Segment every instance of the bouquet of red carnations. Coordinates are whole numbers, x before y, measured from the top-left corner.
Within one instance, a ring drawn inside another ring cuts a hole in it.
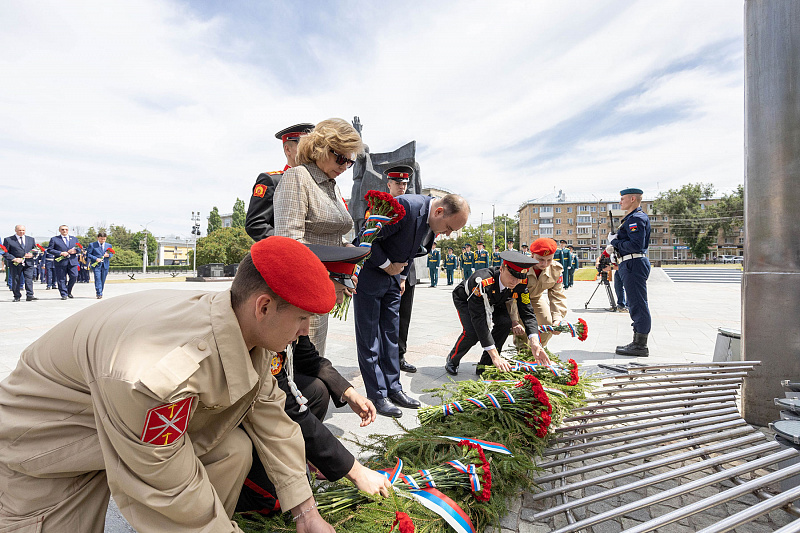
[[[54,259],[57,262],[63,261],[62,260],[69,256],[60,256],[60,255]],[[81,250],[83,250],[83,246],[78,242],[77,244],[76,242],[76,247]]]
[[[370,190],[364,197],[368,204],[368,208],[365,214],[365,226],[359,239],[359,246],[371,248],[373,242],[383,227],[397,223],[406,215],[405,208],[390,194],[385,192]],[[346,295],[344,301],[333,308],[330,314],[340,319],[347,319],[351,298]],[[359,262],[359,269],[370,255],[368,255]]]
[[[104,259],[102,257],[97,260],[91,264],[91,267],[95,267],[99,265]],[[116,253],[114,252],[113,247],[106,250],[105,249],[105,253],[110,253],[108,254],[113,255]]]

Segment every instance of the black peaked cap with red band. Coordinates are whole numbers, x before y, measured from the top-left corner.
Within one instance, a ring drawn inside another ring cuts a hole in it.
[[[395,166],[388,168],[384,173],[387,179],[391,179],[403,183],[408,183],[414,174],[414,168],[408,165],[395,165]]]
[[[309,133],[314,129],[315,125],[310,123],[301,123],[286,128],[276,133],[275,137],[283,142],[292,141],[299,141],[300,137]]]
[[[353,275],[356,265],[371,252],[368,247],[347,247],[316,245],[306,245],[316,256],[323,264],[329,272],[338,274]]]
[[[516,251],[510,251],[508,250],[500,253],[500,257],[506,265],[513,276],[519,279],[527,278],[528,270],[538,263],[535,259]]]
[[[293,306],[314,314],[329,313],[336,303],[336,292],[327,269],[312,251],[305,245],[294,239],[278,236],[271,236],[252,245],[251,254],[254,265],[273,292]]]

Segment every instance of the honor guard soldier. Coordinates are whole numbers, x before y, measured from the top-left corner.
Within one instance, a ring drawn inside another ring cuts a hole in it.
[[[553,261],[558,246],[552,238],[540,238],[533,242],[530,248],[533,259],[537,262],[535,266],[527,271],[527,287],[532,307],[539,325],[558,325],[567,313],[566,297],[563,286],[563,268],[559,262]],[[510,312],[513,326],[517,326],[522,320],[518,310],[519,304],[511,304]],[[540,332],[539,336],[542,346],[546,346],[553,333]],[[517,344],[524,344],[524,337],[515,333]]]
[[[441,259],[441,254],[437,247],[434,241],[431,246],[431,251],[428,255],[427,264],[429,270],[430,276],[430,287],[436,287],[438,283],[438,270],[440,265]]]
[[[245,228],[248,234],[255,242],[274,234],[274,216],[273,199],[275,190],[284,172],[296,164],[295,160],[299,139],[314,129],[314,124],[308,123],[301,123],[286,128],[276,133],[275,137],[282,141],[286,162],[284,169],[280,171],[266,172],[259,174],[253,189],[246,217]]]
[[[570,266],[572,262],[572,256],[570,251],[567,246],[567,241],[562,239],[558,242],[561,246],[554,255],[554,260],[559,262],[562,266],[563,270],[563,285],[565,290],[570,287],[569,275],[568,275]]]
[[[570,264],[568,271],[568,280],[569,286],[574,286],[574,274],[578,267],[578,257],[572,245],[568,245],[567,247],[570,252],[571,257]]]
[[[523,255],[530,256],[529,249],[527,245],[526,244],[522,244],[521,247],[521,252]]]
[[[492,267],[497,267],[501,266],[502,260],[500,256],[500,247],[499,245],[495,245],[493,254],[492,255]]]
[[[469,278],[461,282],[453,291],[452,296],[463,330],[447,358],[445,369],[450,375],[457,375],[460,359],[479,341],[483,349],[477,373],[482,373],[482,366],[493,364],[502,371],[509,371],[511,367],[507,361],[500,356],[500,352],[512,328],[512,322],[507,310],[506,301],[516,301],[519,305],[519,313],[522,318],[522,325],[517,326],[514,330],[527,333],[531,350],[537,362],[541,364],[550,364],[549,358],[539,343],[537,332],[538,326],[528,293],[526,282],[529,269],[535,264],[535,260],[513,251],[500,254],[503,262],[500,268],[492,267],[478,270]]]
[[[416,273],[415,262],[411,261],[404,291],[401,296],[399,315],[400,323],[398,341],[399,365],[401,371],[415,373],[418,368],[406,361],[407,342],[413,306],[415,287],[418,281]],[[414,168],[408,165],[397,165],[386,169],[385,173],[387,186],[390,194],[394,197],[401,196],[407,192],[408,184],[414,174]]]
[[[46,273],[46,290],[48,290],[56,288],[55,267],[55,256],[47,249],[44,254],[44,259],[45,265],[44,269]]]
[[[506,243],[507,246],[506,251],[515,251],[514,248],[514,241],[513,239],[509,239]]]
[[[471,244],[466,242],[465,246],[465,250],[462,254],[461,262],[465,280],[469,278],[472,274],[474,269],[475,259],[475,253],[471,251]]]
[[[477,250],[475,253],[474,270],[484,269],[489,266],[489,253],[485,249],[483,241],[476,241]]]
[[[447,281],[447,285],[453,285],[454,281],[454,272],[458,265],[458,260],[457,256],[453,252],[453,248],[448,246],[447,250],[447,254],[444,260],[444,266],[446,271]]]
[[[0,531],[102,533],[110,495],[135,531],[193,532],[210,531],[240,532],[231,518],[251,462],[253,446],[274,481],[282,507],[297,517],[298,530],[328,532],[334,531],[319,515],[306,474],[304,443],[300,428],[284,412],[285,396],[270,371],[273,354],[307,331],[310,315],[330,312],[337,298],[327,270],[308,248],[294,239],[273,236],[254,244],[240,264],[230,289],[217,292],[150,290],[101,301],[63,320],[22,352],[20,363],[0,385]]]
[[[337,407],[348,405],[361,419],[361,428],[376,420],[376,411],[371,401],[356,392],[354,388],[332,365],[330,361],[321,356],[307,335],[302,335],[285,350],[272,356],[270,370],[286,397],[284,410],[289,417],[300,426],[305,444],[307,461],[331,482],[346,477],[352,481],[358,489],[371,494],[380,493],[386,497],[391,486],[385,476],[361,465],[342,443],[323,423],[330,401]],[[243,487],[236,506],[236,512],[258,512],[266,515],[281,510],[275,488],[254,448],[252,466]],[[370,253],[368,248],[307,245],[329,271],[330,278],[336,288],[337,303],[341,303],[345,289],[355,289],[352,279],[357,263]]]
[[[646,283],[650,272],[650,263],[647,256],[651,230],[649,218],[640,207],[643,191],[638,188],[628,188],[621,191],[620,207],[627,213],[621,221],[616,234],[612,233],[608,235],[608,241],[620,257],[618,276],[621,275],[628,307],[633,323],[633,340],[629,345],[616,347],[616,353],[620,355],[645,357],[650,354],[647,346],[648,336],[651,329],[651,317],[648,304]]]

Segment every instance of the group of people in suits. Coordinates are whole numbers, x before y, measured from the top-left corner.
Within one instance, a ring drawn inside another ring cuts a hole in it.
[[[78,281],[88,281],[88,269],[93,269],[97,299],[101,299],[109,267],[109,261],[112,254],[110,245],[106,243],[107,234],[99,232],[97,241],[92,243],[84,250],[75,236],[69,235],[69,227],[63,224],[59,228],[59,235],[51,238],[46,249],[41,251],[32,237],[26,235],[26,226],[17,224],[14,235],[5,238],[3,242],[3,255],[9,269],[8,274],[15,302],[21,301],[23,286],[26,294],[26,301],[33,301],[39,299],[34,295],[33,280],[40,274],[48,289],[57,286],[61,299],[65,300],[73,298],[72,289]],[[81,280],[81,273],[85,273],[85,278]]]

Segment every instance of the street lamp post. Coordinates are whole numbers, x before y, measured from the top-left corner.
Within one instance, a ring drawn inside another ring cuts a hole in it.
[[[141,242],[140,243],[140,247],[143,251],[143,274],[146,274],[147,270],[148,258],[148,233],[147,226],[155,220],[152,220],[143,225],[144,231]]]
[[[192,230],[192,234],[194,237],[193,263],[193,267],[194,275],[197,276],[196,265],[196,258],[197,240],[200,234],[200,212],[198,211],[196,212],[192,211],[192,217],[191,217],[193,224]]]
[[[596,200],[597,206],[596,211],[595,222],[596,226],[595,230],[597,250],[597,257],[591,258],[596,260],[598,256],[599,258],[601,248],[599,228],[600,220],[599,213],[600,215],[600,203],[602,202],[602,198],[598,198],[596,195],[592,194],[592,195]]]

